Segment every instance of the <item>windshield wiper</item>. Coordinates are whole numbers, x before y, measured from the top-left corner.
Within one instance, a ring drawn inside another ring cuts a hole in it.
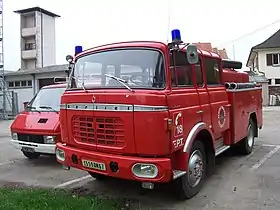
[[[84,81],[81,82],[81,80],[73,76],[72,77],[74,80],[79,82],[80,80],[81,84],[81,85],[84,91],[86,91],[85,84],[84,86]]]
[[[106,74],[104,75],[106,76],[113,79],[117,81],[128,89],[129,91],[134,92],[134,90],[132,90],[127,84],[126,85],[127,81],[117,77]]]
[[[37,107],[27,106],[26,108],[37,112],[40,113],[42,113],[40,111],[35,108]]]
[[[38,108],[44,109],[48,109],[53,111],[57,113],[60,113],[58,111],[49,106],[41,106]]]

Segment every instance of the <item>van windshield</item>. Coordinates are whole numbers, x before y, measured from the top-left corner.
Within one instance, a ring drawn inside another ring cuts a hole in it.
[[[61,97],[63,94],[65,90],[65,88],[44,88],[40,90],[30,102],[28,105],[30,111],[39,111],[58,112],[60,109],[60,103]]]
[[[90,54],[81,57],[77,59],[73,72],[73,77],[70,81],[69,87],[83,89],[92,88],[125,88],[127,87],[133,89],[139,88],[152,89],[161,89],[165,87],[165,75],[164,60],[162,55],[159,51],[151,49],[141,49],[128,48],[124,49],[117,49]]]

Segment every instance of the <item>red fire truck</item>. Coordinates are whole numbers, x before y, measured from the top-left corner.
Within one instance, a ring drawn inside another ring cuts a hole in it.
[[[173,41],[168,44],[151,41],[142,41],[115,43],[96,47],[83,51],[81,46],[76,47],[75,56],[66,56],[69,63],[69,82],[66,90],[61,99],[61,142],[57,143],[56,156],[58,161],[68,170],[72,167],[86,171],[98,180],[113,177],[141,182],[144,188],[153,189],[155,183],[161,183],[174,182],[180,197],[187,199],[192,197],[200,191],[207,171],[211,170],[215,161],[215,157],[231,147],[245,155],[252,152],[254,140],[258,135],[258,130],[262,128],[262,104],[261,87],[257,87],[255,83],[250,83],[248,74],[235,70],[243,68],[241,62],[221,59],[219,55],[208,51],[197,49],[194,45],[183,43],[180,38],[180,31],[175,29],[172,33]]]
[[[26,106],[24,111],[19,114],[13,122],[10,127],[12,139],[10,141],[15,148],[20,149],[25,156],[30,159],[36,159],[42,154],[55,155],[55,143],[59,140],[60,136],[59,114],[60,106],[60,100],[61,96],[65,90],[67,84],[56,84],[42,87],[40,90]]]

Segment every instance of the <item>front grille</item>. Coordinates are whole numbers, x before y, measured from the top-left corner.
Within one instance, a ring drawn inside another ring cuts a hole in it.
[[[18,140],[26,142],[30,142],[35,143],[44,144],[44,141],[43,136],[39,135],[26,134],[22,134],[18,133],[17,136],[18,134]]]
[[[78,116],[74,116],[72,119],[73,131],[73,135],[76,141],[98,145],[104,145],[109,146],[120,147],[124,146],[124,128],[122,120],[120,118],[106,117],[98,117]]]

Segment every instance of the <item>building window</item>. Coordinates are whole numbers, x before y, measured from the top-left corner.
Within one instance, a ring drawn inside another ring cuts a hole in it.
[[[15,81],[15,87],[20,87],[20,81]]]
[[[21,86],[24,86],[22,87],[27,86],[27,81],[21,81]]]
[[[269,53],[271,54],[266,54],[266,60],[267,66],[269,66],[280,65],[280,53]]]
[[[32,80],[24,80],[20,81],[9,81],[8,83],[8,87],[11,88],[28,88],[32,87]]]
[[[30,80],[27,81],[27,86],[32,87],[32,81]]]
[[[32,50],[36,49],[36,44],[34,43],[26,43],[25,46],[25,50]]]
[[[268,79],[268,84],[271,85],[272,84],[272,80],[270,79]]]
[[[11,87],[9,88],[14,87],[14,82],[8,82],[8,87]]]
[[[275,83],[276,85],[280,85],[280,79],[275,79]]]

